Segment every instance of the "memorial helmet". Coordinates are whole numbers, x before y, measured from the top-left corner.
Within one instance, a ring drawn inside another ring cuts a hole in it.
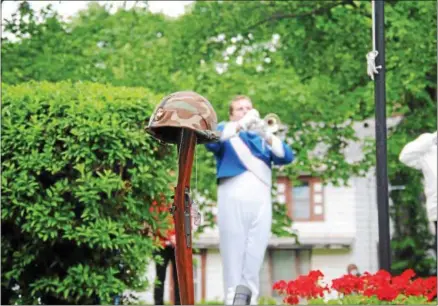
[[[212,142],[219,140],[219,134],[216,130],[217,124],[217,116],[210,102],[205,98],[195,92],[189,91],[181,91],[170,94],[163,99],[155,109],[150,119],[146,131],[155,138],[164,142],[171,143],[178,143],[181,133],[181,128],[186,128],[194,131],[197,135],[197,143],[200,144]]]

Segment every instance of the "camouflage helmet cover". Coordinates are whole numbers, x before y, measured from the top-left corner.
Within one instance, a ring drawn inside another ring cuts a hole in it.
[[[199,144],[217,141],[219,138],[217,130],[216,132],[217,122],[217,116],[212,106],[208,100],[195,92],[189,91],[183,91],[170,94],[163,99],[155,109],[149,121],[147,132],[156,138],[164,142],[173,143],[178,143],[180,132],[182,128],[187,128],[196,132],[197,136],[197,143]]]

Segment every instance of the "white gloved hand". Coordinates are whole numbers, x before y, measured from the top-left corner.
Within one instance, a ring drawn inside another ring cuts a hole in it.
[[[256,124],[252,130],[254,132],[259,135],[262,139],[270,145],[273,154],[276,156],[281,158],[285,156],[285,152],[281,140],[271,131],[263,120],[259,120]]]
[[[251,109],[253,110],[248,111],[244,117],[238,121],[238,123],[243,130],[248,130],[250,126],[258,121],[260,117],[259,112],[255,109]]]
[[[264,121],[259,119],[258,121],[254,123],[254,124],[251,128],[251,130],[258,134],[260,137],[266,141],[268,141],[272,138],[273,134],[267,127],[265,122]]]

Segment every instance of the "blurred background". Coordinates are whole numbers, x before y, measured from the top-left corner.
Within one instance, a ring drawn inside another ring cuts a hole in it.
[[[272,112],[278,114],[287,129],[285,139],[294,149],[296,161],[288,166],[275,169],[273,233],[261,273],[261,304],[282,301],[271,287],[277,280],[291,280],[312,270],[320,270],[328,281],[349,272],[348,265],[355,264],[359,273],[379,270],[375,161],[374,83],[366,73],[366,54],[372,50],[371,1],[335,0],[323,1],[2,1],[2,299],[2,304],[46,304],[153,303],[154,261],[153,231],[165,226],[166,211],[153,215],[149,208],[160,193],[171,199],[168,186],[175,183],[176,155],[172,146],[158,146],[143,130],[154,108],[165,95],[179,90],[193,90],[206,97],[213,105],[220,121],[228,120],[228,104],[233,95],[249,95],[262,116]],[[436,95],[437,9],[434,1],[392,1],[385,1],[388,156],[392,272],[396,275],[411,267],[420,276],[436,275],[433,227],[426,217],[421,173],[400,163],[398,157],[402,147],[422,133],[436,131],[437,113]],[[204,219],[196,232],[194,262],[195,295],[197,303],[221,304],[223,297],[223,280],[215,216],[216,187],[214,157],[198,145],[191,183]],[[165,286],[165,301],[173,303],[173,285],[170,264]]]

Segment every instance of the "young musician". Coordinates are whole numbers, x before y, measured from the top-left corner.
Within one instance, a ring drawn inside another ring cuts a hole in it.
[[[272,215],[271,184],[271,164],[284,165],[292,162],[294,158],[291,148],[284,142],[270,132],[263,128],[263,123],[249,98],[245,96],[237,96],[231,102],[229,110],[230,121],[220,123],[217,128],[221,133],[220,142],[206,144],[207,149],[214,153],[216,160],[218,187],[218,224],[220,235],[220,251],[223,263],[226,303],[228,305],[232,304],[236,286],[243,285],[249,288],[252,293],[251,305],[256,303],[259,292],[259,274],[271,232]]]

